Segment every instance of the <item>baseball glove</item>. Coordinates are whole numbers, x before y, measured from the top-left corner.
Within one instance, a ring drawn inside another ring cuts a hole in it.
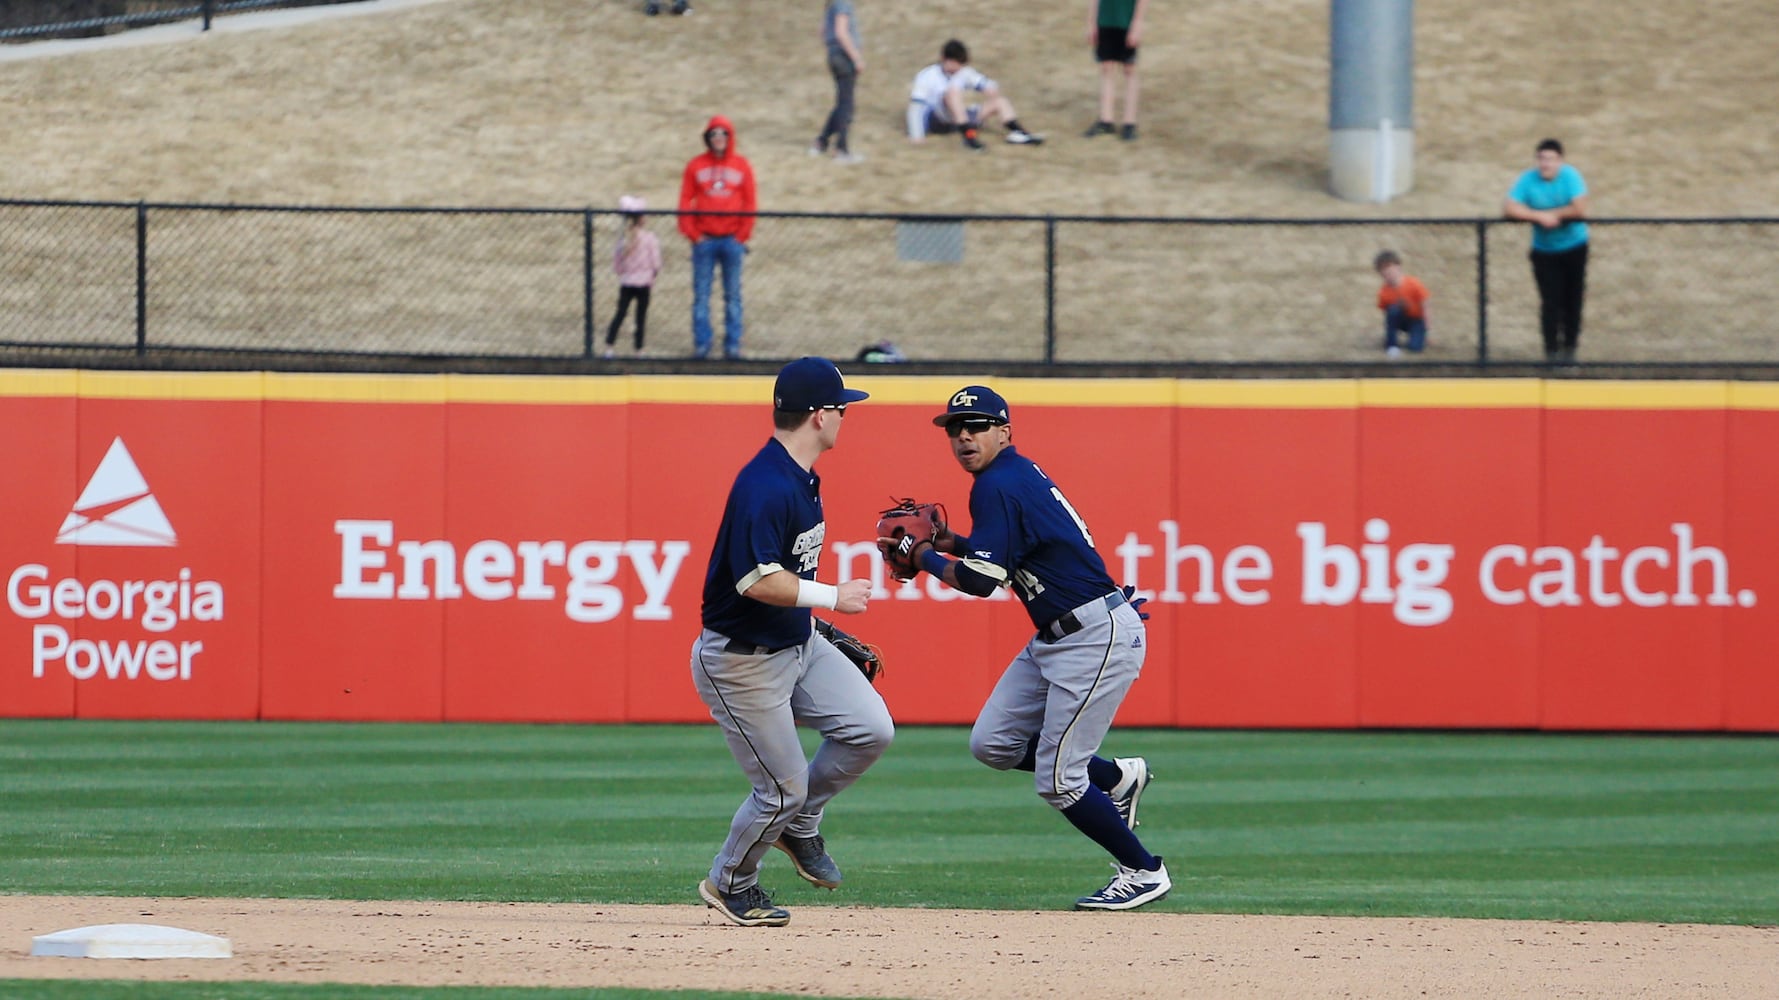
[[[867,680],[873,684],[883,671],[883,663],[881,651],[877,646],[867,643],[837,627],[824,619],[812,617],[812,623],[816,632],[831,643],[856,666]]]
[[[878,544],[892,575],[899,580],[913,579],[920,571],[916,561],[919,545],[924,542],[931,543],[935,535],[945,531],[946,515],[942,505],[935,503],[918,503],[911,498],[902,498],[896,505],[881,512],[877,527]]]

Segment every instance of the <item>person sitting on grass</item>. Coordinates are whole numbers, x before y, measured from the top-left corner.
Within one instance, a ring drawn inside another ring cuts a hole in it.
[[[1000,91],[996,83],[969,65],[969,51],[962,41],[951,39],[943,44],[940,61],[921,70],[914,78],[907,116],[907,133],[912,142],[921,143],[927,135],[961,132],[964,148],[979,152],[985,148],[978,135],[979,127],[990,118],[999,117],[1006,128],[1005,141],[1012,144],[1034,145],[1043,143],[1043,137],[1026,130],[1018,121],[1012,104]],[[982,103],[965,105],[964,91],[982,95]]]

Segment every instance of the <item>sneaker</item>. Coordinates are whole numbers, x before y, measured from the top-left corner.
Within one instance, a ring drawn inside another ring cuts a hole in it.
[[[1117,863],[1112,863],[1116,873],[1106,887],[1096,893],[1079,898],[1075,905],[1076,909],[1111,910],[1133,909],[1164,898],[1171,889],[1171,881],[1164,864],[1155,871],[1127,868]]]
[[[1043,136],[1020,129],[1008,132],[1005,137],[1005,141],[1010,144],[1029,144],[1033,145],[1042,144],[1044,140]]]
[[[837,865],[825,850],[825,839],[818,834],[812,837],[804,838],[785,833],[772,845],[782,851],[790,857],[799,875],[814,886],[833,890],[842,882],[842,874]]]
[[[701,881],[698,888],[700,895],[709,907],[716,910],[729,921],[741,926],[785,926],[789,922],[790,914],[784,909],[774,905],[765,891],[756,884],[733,894],[719,893],[707,878]]]
[[[833,162],[837,164],[846,165],[851,165],[861,163],[866,159],[864,155],[850,151],[840,151],[833,156]]]
[[[612,348],[608,347],[601,353],[601,358],[606,360],[615,359],[615,352]]]
[[[985,149],[984,144],[973,133],[965,132],[962,137],[962,142],[965,148],[972,151],[981,151]]]
[[[645,14],[649,16],[657,16],[660,12],[660,4],[651,0],[645,4]]]
[[[1110,121],[1097,120],[1083,132],[1083,137],[1091,139],[1101,135],[1110,135],[1116,132],[1115,126]]]
[[[1145,758],[1138,757],[1113,759],[1124,774],[1119,782],[1108,794],[1112,799],[1127,827],[1133,830],[1138,826],[1137,811],[1138,803],[1142,794],[1152,777]]]
[[[1137,138],[1137,126],[1134,124],[1125,124],[1121,127],[1120,134],[1121,141],[1135,141]]]
[[[1385,351],[1386,357],[1394,359],[1400,357],[1402,353],[1401,349],[1397,346],[1392,345],[1387,347]]]
[[[811,144],[807,150],[808,157],[818,157],[827,155],[827,149],[819,140]]]
[[[690,3],[685,0],[676,0],[672,7],[672,13],[675,15],[687,15],[693,13]]]

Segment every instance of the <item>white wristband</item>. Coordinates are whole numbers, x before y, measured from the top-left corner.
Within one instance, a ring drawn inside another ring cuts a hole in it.
[[[838,590],[836,586],[815,581],[799,579],[796,607],[833,609],[837,606]]]

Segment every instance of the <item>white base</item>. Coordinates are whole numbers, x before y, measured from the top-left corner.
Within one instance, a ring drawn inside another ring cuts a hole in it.
[[[154,959],[172,958],[229,958],[233,952],[228,939],[173,927],[143,924],[106,924],[70,929],[34,937],[31,955],[46,957]]]
[[[1332,193],[1343,200],[1353,201],[1386,202],[1411,190],[1414,182],[1414,129],[1351,129],[1333,130],[1330,134],[1330,185]]]

